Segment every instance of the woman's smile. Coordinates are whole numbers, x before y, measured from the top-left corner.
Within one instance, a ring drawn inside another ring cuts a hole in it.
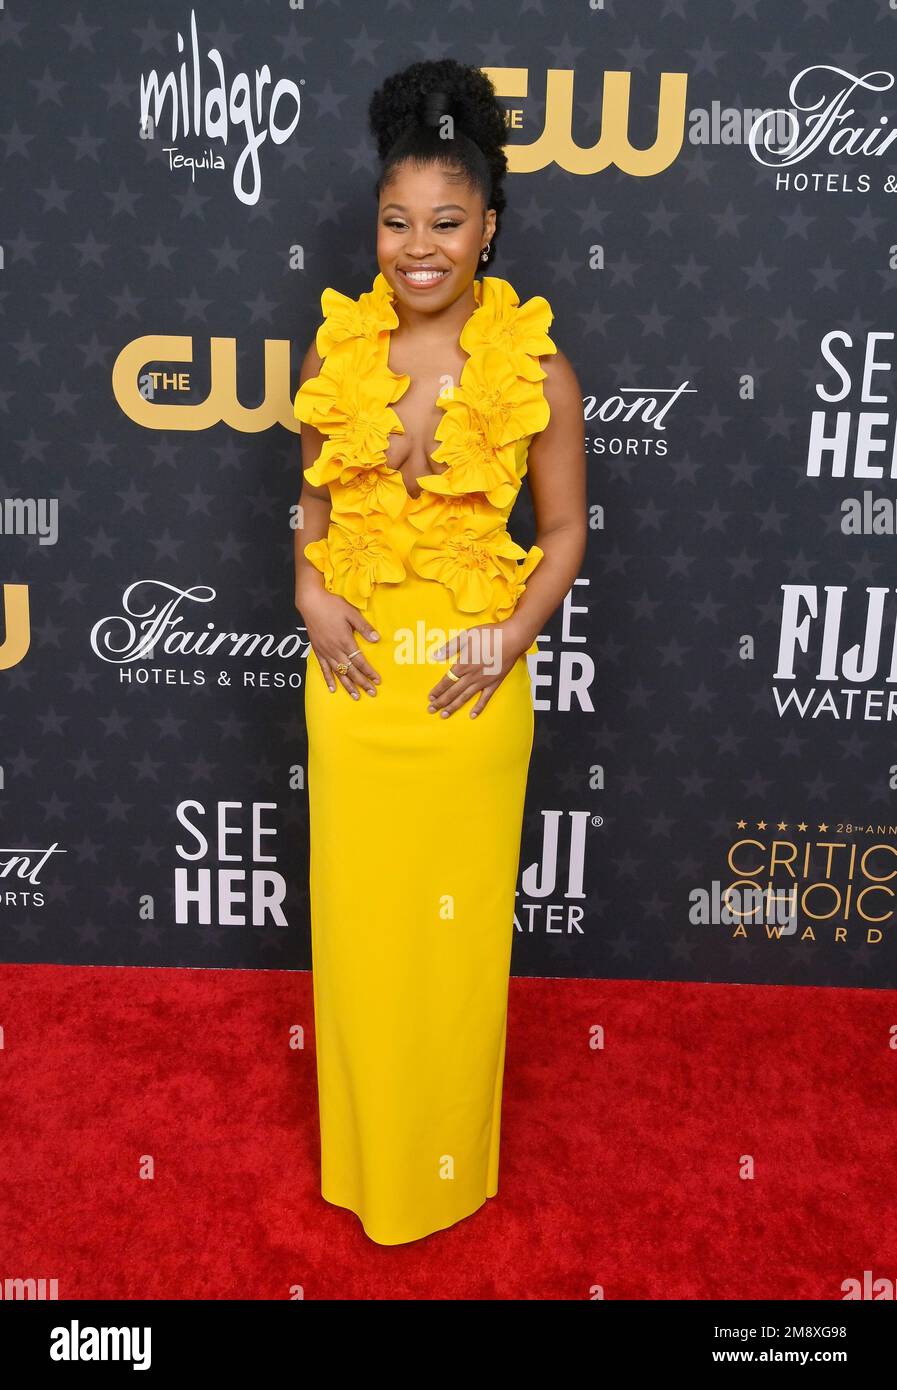
[[[447,278],[450,273],[448,269],[408,267],[399,267],[397,272],[408,286],[418,292],[428,290],[441,283]]]

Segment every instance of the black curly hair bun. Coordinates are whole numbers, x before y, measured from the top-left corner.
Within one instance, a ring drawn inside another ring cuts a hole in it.
[[[490,79],[481,69],[449,59],[417,62],[386,79],[370,100],[368,118],[382,168],[374,192],[378,199],[397,165],[410,158],[419,164],[437,162],[460,169],[473,187],[481,193],[485,209],[495,208],[496,225],[487,259],[492,260],[506,202],[502,184],[507,171],[505,116]]]

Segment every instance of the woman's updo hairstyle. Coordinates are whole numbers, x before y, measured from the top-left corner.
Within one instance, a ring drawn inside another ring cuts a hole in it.
[[[496,226],[487,255],[487,264],[493,261],[506,200],[502,185],[508,166],[504,149],[506,130],[503,112],[497,100],[493,84],[481,69],[449,59],[414,63],[386,80],[370,100],[368,119],[382,166],[374,189],[377,199],[390,180],[395,167],[409,159],[419,166],[440,162],[451,173],[452,169],[482,196],[484,207],[496,210]],[[443,117],[450,116],[452,121],[444,126]]]

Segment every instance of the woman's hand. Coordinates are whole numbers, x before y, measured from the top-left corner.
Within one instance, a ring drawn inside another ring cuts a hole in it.
[[[356,632],[371,641],[379,641],[379,635],[371,626],[358,609],[339,596],[322,589],[296,602],[302,613],[311,644],[331,693],[335,692],[337,679],[352,697],[357,700],[360,686],[371,696],[376,696],[375,684],[380,682],[380,676],[357,649]],[[335,669],[341,663],[348,664],[348,671],[343,675]]]
[[[502,623],[484,624],[469,628],[433,653],[433,660],[452,660],[451,672],[459,678],[453,681],[448,674],[444,675],[429,693],[428,712],[439,712],[440,717],[447,717],[460,708],[476,693],[480,692],[479,698],[470,713],[472,719],[479,714],[520,656],[531,645],[509,619]]]

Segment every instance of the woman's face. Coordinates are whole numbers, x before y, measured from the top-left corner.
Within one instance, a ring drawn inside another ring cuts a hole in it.
[[[377,256],[379,268],[400,301],[410,307],[424,312],[443,309],[465,292],[473,282],[483,247],[490,241],[495,229],[495,209],[484,212],[481,195],[464,180],[447,178],[445,169],[437,163],[419,167],[407,160],[396,168],[388,185],[381,190],[378,215]]]

